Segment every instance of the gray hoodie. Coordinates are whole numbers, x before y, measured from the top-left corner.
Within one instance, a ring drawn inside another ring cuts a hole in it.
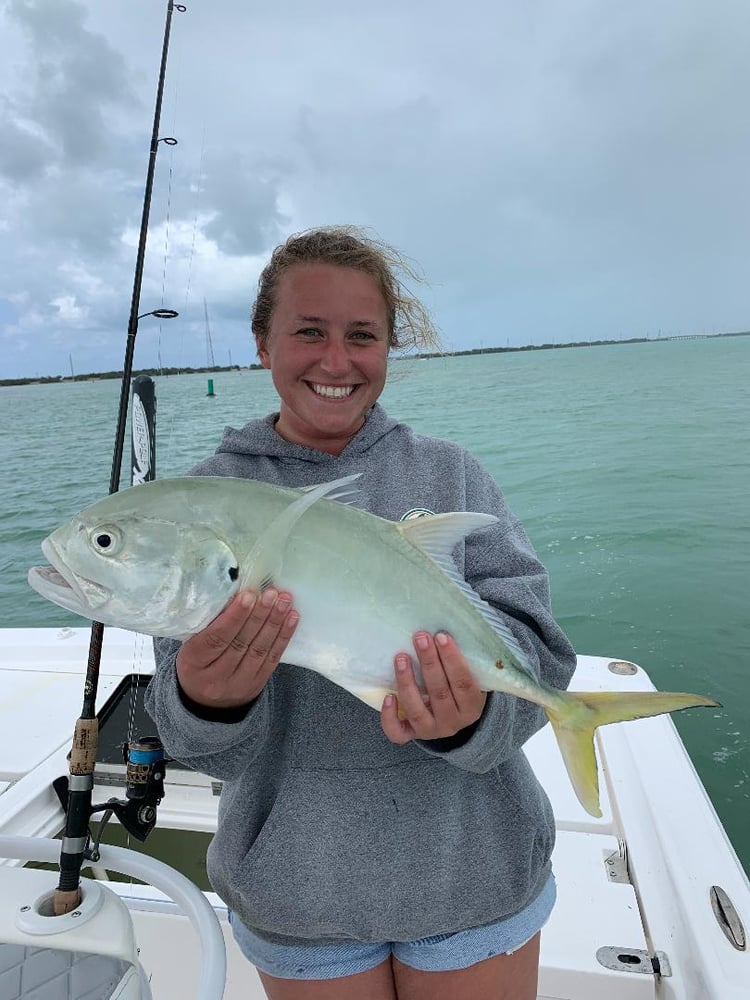
[[[211,884],[247,927],[272,940],[304,939],[321,942],[345,938],[367,941],[411,940],[486,924],[517,913],[535,899],[549,876],[555,829],[551,806],[520,748],[547,720],[541,708],[498,691],[489,694],[481,720],[452,738],[393,745],[382,732],[377,712],[316,673],[282,662],[259,697],[244,711],[215,716],[190,703],[179,689],[174,664],[179,642],[157,639],[155,643],[157,668],[145,701],[170,755],[223,781],[217,833],[207,853]],[[338,457],[284,441],[274,430],[275,415],[226,432],[217,453],[191,470],[191,474],[250,478],[293,487],[309,486],[358,472],[359,506],[392,521],[431,512],[474,511],[495,514],[499,524],[470,537],[455,551],[457,563],[474,589],[500,612],[526,652],[532,669],[550,685],[565,689],[576,665],[573,649],[551,616],[547,574],[495,483],[470,454],[454,443],[415,434],[375,405],[362,429]]]

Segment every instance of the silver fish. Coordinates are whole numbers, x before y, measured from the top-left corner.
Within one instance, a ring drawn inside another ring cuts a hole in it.
[[[503,620],[462,580],[453,561],[451,551],[466,535],[496,523],[492,515],[458,512],[395,523],[334,500],[345,498],[356,475],[304,490],[286,489],[246,479],[191,477],[155,481],[113,494],[84,510],[43,540],[42,551],[53,567],[33,567],[28,582],[41,595],[64,608],[102,623],[152,635],[183,639],[205,628],[240,588],[262,588],[270,582],[292,594],[301,619],[284,658],[321,674],[378,710],[387,692],[395,692],[393,657],[398,650],[410,648],[413,632],[447,630],[455,639],[482,690],[506,692],[542,706],[551,721],[576,794],[587,812],[601,816],[593,735],[599,725],[717,703],[698,695],[649,692],[562,692],[535,679],[521,647]]]

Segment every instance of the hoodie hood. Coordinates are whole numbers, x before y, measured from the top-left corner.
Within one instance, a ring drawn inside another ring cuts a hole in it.
[[[388,416],[379,404],[375,404],[369,412],[363,426],[338,456],[287,441],[276,432],[275,424],[279,416],[278,411],[262,419],[252,421],[238,429],[227,427],[216,454],[255,455],[296,460],[317,464],[334,462],[342,458],[364,453],[399,425],[398,421]]]

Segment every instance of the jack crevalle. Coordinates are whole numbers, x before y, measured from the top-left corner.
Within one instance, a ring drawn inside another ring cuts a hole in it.
[[[53,567],[33,567],[28,582],[39,594],[64,608],[105,624],[157,636],[184,639],[206,627],[240,588],[274,585],[291,593],[301,618],[284,659],[320,673],[379,711],[386,693],[394,690],[393,657],[400,649],[410,649],[413,632],[447,630],[455,639],[483,690],[505,692],[541,705],[551,721],[576,794],[588,813],[601,816],[593,735],[599,725],[717,703],[702,696],[680,693],[561,692],[535,679],[521,647],[503,620],[460,578],[450,553],[466,535],[496,523],[494,516],[476,513],[449,513],[396,523],[332,500],[346,498],[357,475],[301,491],[245,479],[194,477],[159,480],[118,492],[84,510],[45,539],[41,549]]]

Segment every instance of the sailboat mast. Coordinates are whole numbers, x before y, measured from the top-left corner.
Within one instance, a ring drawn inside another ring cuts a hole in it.
[[[211,368],[215,368],[215,362],[210,329],[206,299],[204,298],[205,332],[206,330],[206,347],[207,367]]]

